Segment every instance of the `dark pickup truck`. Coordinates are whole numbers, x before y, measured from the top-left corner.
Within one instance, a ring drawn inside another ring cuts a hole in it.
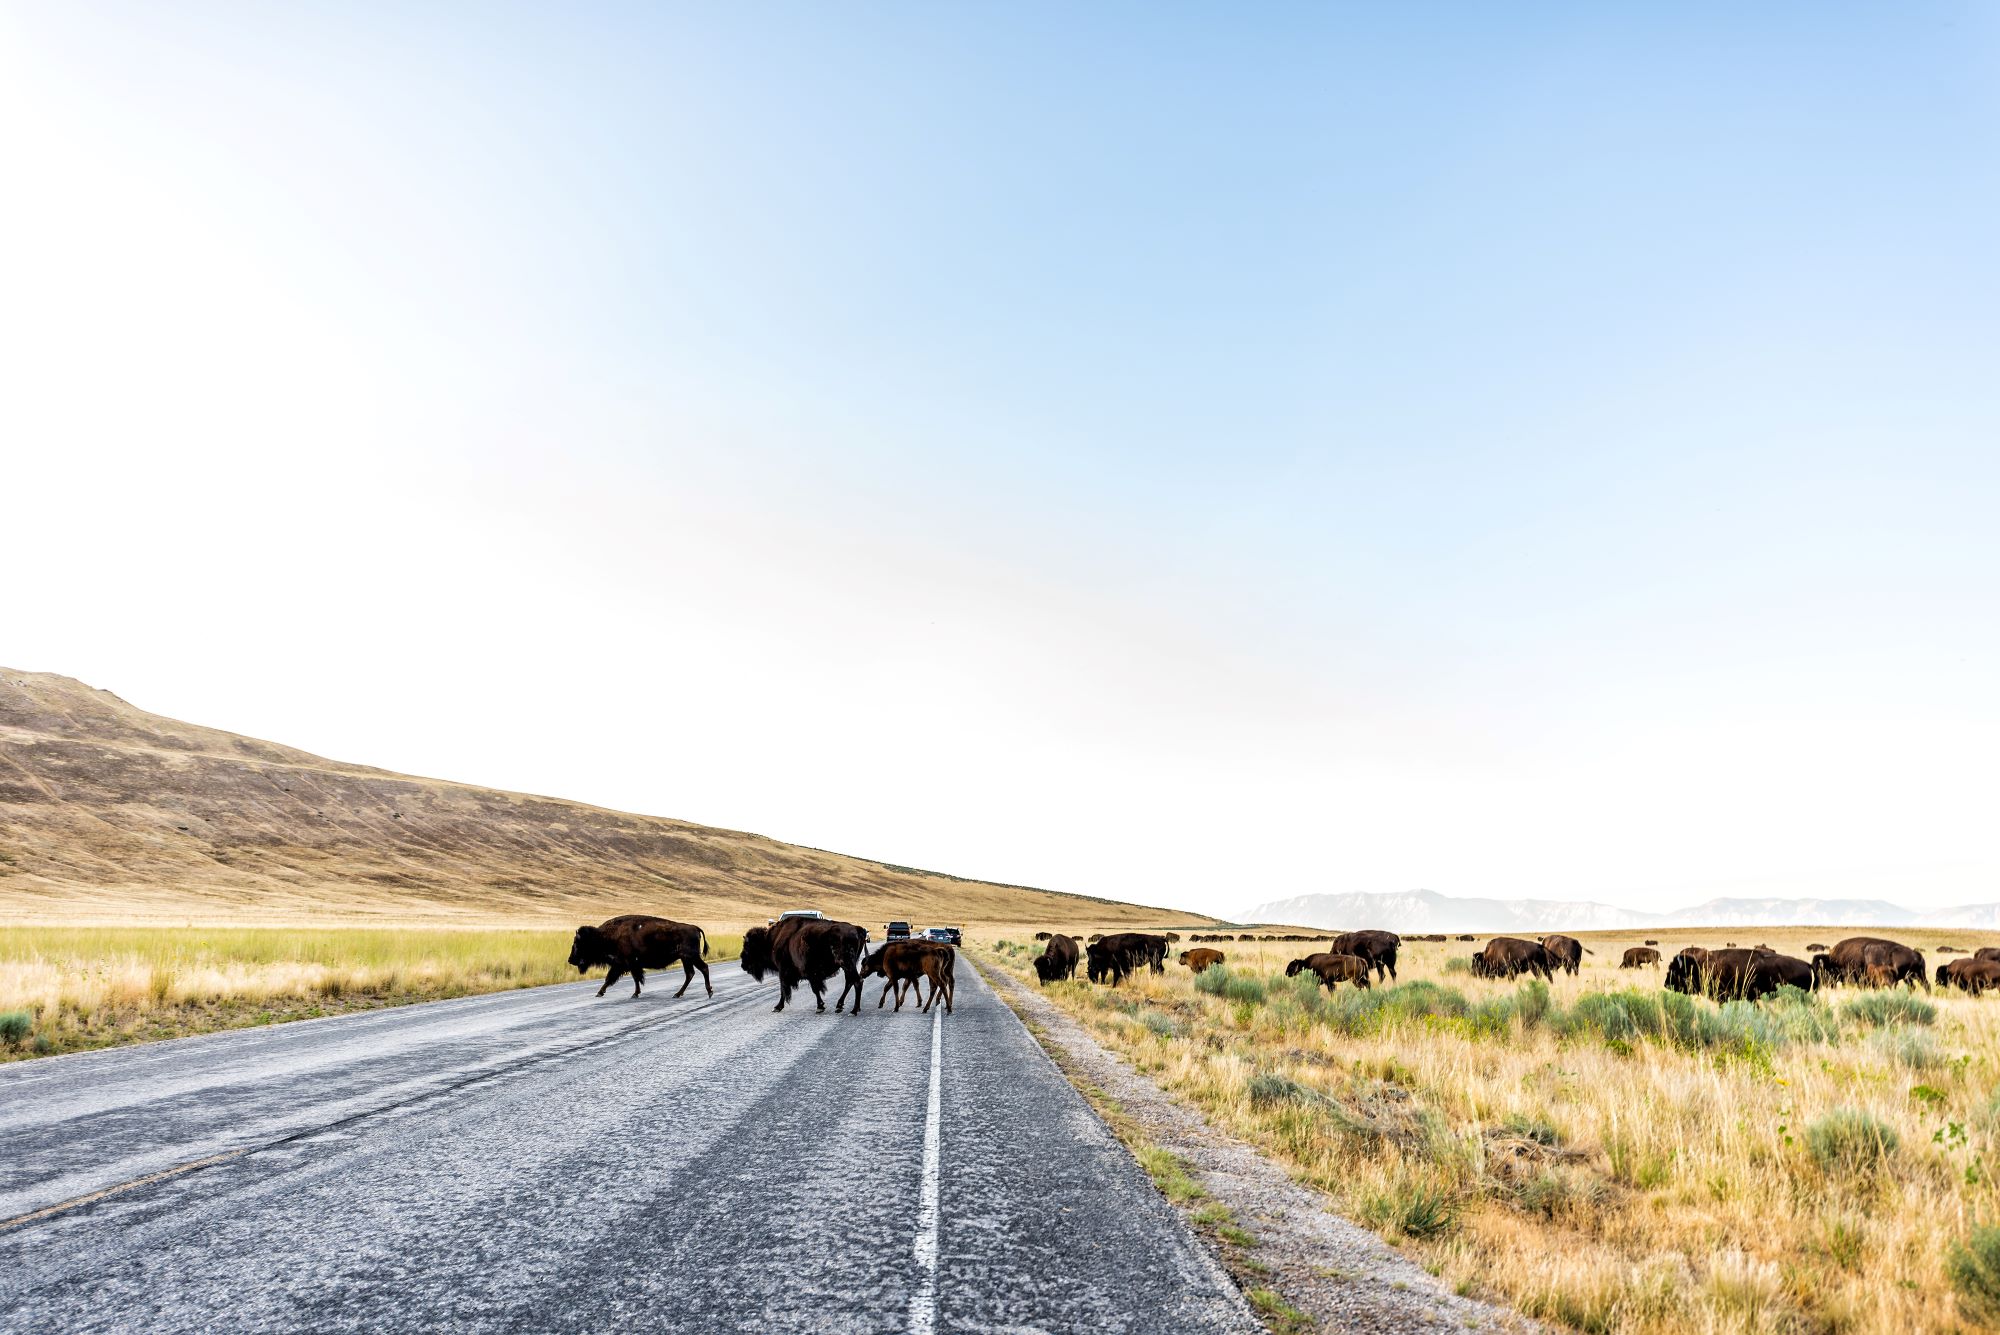
[[[891,942],[912,939],[913,935],[911,925],[908,921],[892,921],[886,924],[886,940]]]

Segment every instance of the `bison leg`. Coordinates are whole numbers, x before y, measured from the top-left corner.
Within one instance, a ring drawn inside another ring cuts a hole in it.
[[[854,964],[850,962],[843,966],[846,981],[843,990],[843,998],[851,988],[855,1002],[848,1012],[857,1018],[861,1008],[862,984]]]
[[[632,995],[636,998],[640,995],[644,977],[644,969],[635,966],[631,971],[634,986]]]
[[[885,976],[884,986],[881,993],[878,998],[878,1009],[882,1008],[892,987],[896,987],[897,983]]]
[[[681,959],[684,969],[684,981],[680,989],[673,995],[677,998],[684,994],[691,983],[697,969],[701,971],[709,996],[713,994],[712,984],[709,980],[707,966],[697,958],[690,956]]]
[[[818,1011],[822,1012],[826,1009],[824,1003],[824,986],[820,980],[809,977],[806,980],[815,997]]]
[[[622,976],[625,971],[622,965],[614,963],[610,967],[604,983],[596,994],[597,998],[605,995],[612,983]]]
[[[773,1009],[781,1012],[789,1001],[796,985],[796,979],[789,976],[785,971],[781,970],[779,978],[780,984],[780,995],[778,1003]]]

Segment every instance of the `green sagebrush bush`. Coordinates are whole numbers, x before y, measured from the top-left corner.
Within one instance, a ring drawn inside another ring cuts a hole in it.
[[[1896,1151],[1900,1143],[1897,1133],[1883,1121],[1860,1109],[1845,1107],[1833,1109],[1805,1126],[1805,1142],[1811,1157],[1828,1172],[1863,1172],[1871,1170]]]

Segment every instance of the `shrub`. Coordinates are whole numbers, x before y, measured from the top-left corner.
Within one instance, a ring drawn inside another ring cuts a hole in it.
[[[1871,1036],[1871,1043],[1897,1064],[1913,1070],[1929,1070],[1941,1065],[1944,1059],[1938,1051],[1930,1034],[1922,1031],[1897,1027],[1880,1030]]]
[[[1531,978],[1524,982],[1517,988],[1515,1010],[1524,1028],[1532,1029],[1540,1025],[1547,1016],[1551,1007],[1550,991],[1548,985],[1539,979]]]
[[[1446,959],[1442,967],[1442,971],[1447,974],[1462,973],[1470,974],[1471,966],[1470,958],[1463,956],[1453,956]]]
[[[1247,1081],[1247,1091],[1253,1105],[1268,1106],[1293,1102],[1306,1103],[1316,1099],[1314,1091],[1294,1080],[1272,1073],[1257,1073]]]
[[[1827,1171],[1863,1171],[1871,1169],[1899,1147],[1899,1138],[1893,1128],[1865,1111],[1852,1108],[1837,1108],[1810,1122],[1804,1132],[1807,1148],[1815,1161]]]
[[[1879,1026],[1894,1024],[1934,1024],[1938,1012],[1935,1005],[1911,993],[1898,990],[1870,992],[1849,1000],[1842,1008],[1842,1015],[1862,1025]]]
[[[0,1042],[9,1045],[21,1044],[27,1040],[33,1028],[33,1014],[25,1009],[0,1012]]]
[[[1594,1034],[1607,1040],[1628,1040],[1642,1035],[1651,1036],[1659,1034],[1663,1025],[1660,1005],[1654,998],[1631,989],[1621,992],[1593,992],[1580,996],[1567,1013],[1557,1013],[1553,1018],[1553,1025],[1564,1034]]]
[[[1445,1187],[1414,1177],[1404,1177],[1381,1191],[1371,1195],[1362,1202],[1362,1216],[1374,1227],[1410,1238],[1432,1237],[1448,1231],[1457,1223],[1451,1197]]]
[[[1552,1148],[1560,1143],[1561,1137],[1556,1127],[1545,1117],[1536,1114],[1514,1113],[1504,1119],[1502,1126],[1507,1130],[1539,1145]]]
[[[1266,989],[1262,980],[1246,975],[1235,975],[1225,979],[1221,994],[1228,999],[1241,1003],[1263,1003],[1266,999]]]
[[[2000,1326],[2000,1226],[1976,1226],[1963,1241],[1952,1245],[1946,1256],[1946,1270],[1962,1313],[1975,1324],[1989,1327]]]
[[[1227,965],[1214,965],[1194,977],[1194,986],[1199,992],[1214,996],[1222,996],[1232,975]]]
[[[1143,1017],[1143,1021],[1148,1030],[1162,1038],[1168,1039],[1180,1037],[1184,1031],[1183,1026],[1171,1016],[1160,1010],[1148,1010]]]

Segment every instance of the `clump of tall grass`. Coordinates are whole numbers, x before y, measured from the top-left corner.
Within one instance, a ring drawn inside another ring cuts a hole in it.
[[[9,1046],[19,1045],[27,1041],[34,1028],[34,1016],[29,1010],[22,1009],[0,1012],[0,1043]]]
[[[1832,1172],[1859,1172],[1872,1170],[1899,1148],[1900,1138],[1894,1129],[1873,1114],[1857,1108],[1835,1108],[1806,1125],[1805,1142],[1812,1157],[1822,1168]]]
[[[1953,1243],[1947,1253],[1945,1267],[1961,1313],[1969,1320],[1983,1327],[2000,1327],[2000,1226],[1975,1226],[1963,1240]]]

